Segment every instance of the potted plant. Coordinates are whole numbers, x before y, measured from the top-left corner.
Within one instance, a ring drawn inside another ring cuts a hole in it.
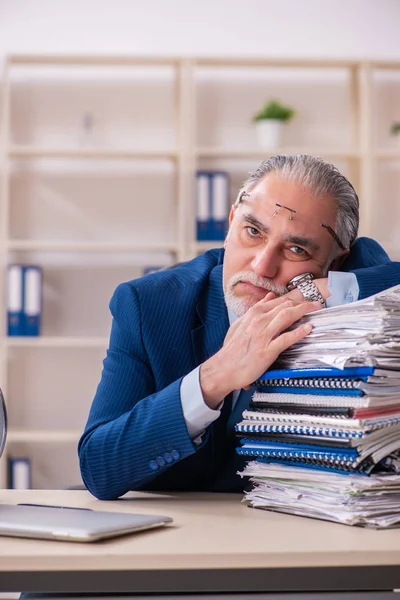
[[[396,141],[400,142],[400,122],[393,122],[391,126],[390,131],[391,135],[396,138]]]
[[[255,125],[260,146],[264,149],[272,150],[278,148],[281,144],[284,124],[293,118],[295,114],[295,109],[285,105],[278,100],[272,99],[266,103],[256,114],[253,118]]]

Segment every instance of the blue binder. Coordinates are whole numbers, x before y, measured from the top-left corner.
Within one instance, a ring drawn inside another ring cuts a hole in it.
[[[196,178],[196,217],[197,241],[224,241],[228,227],[229,197],[229,177],[227,172],[223,171],[198,171]]]
[[[212,239],[218,241],[224,241],[228,228],[229,196],[229,177],[227,172],[221,171],[216,171],[211,174],[212,178],[211,209],[211,231]]]
[[[19,336],[23,335],[23,265],[12,264],[8,266],[7,276],[8,280],[7,285],[7,304],[8,336]]]
[[[23,268],[23,276],[24,280],[23,291],[23,335],[30,336],[36,336],[40,335],[41,323],[42,301],[42,269],[37,266],[30,265]]]
[[[196,217],[197,239],[199,241],[207,241],[211,239],[211,192],[212,194],[209,172],[205,171],[198,171],[196,178]]]
[[[9,478],[9,487],[12,489],[31,489],[31,467],[29,458],[9,458],[8,462]]]

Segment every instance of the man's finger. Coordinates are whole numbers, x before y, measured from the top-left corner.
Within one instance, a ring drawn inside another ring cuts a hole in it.
[[[269,344],[268,351],[273,352],[274,360],[285,350],[293,345],[298,342],[305,337],[311,332],[312,328],[312,323],[307,323],[299,326],[290,331],[286,331],[278,336]]]
[[[322,307],[317,300],[316,302],[304,302],[294,306],[289,304],[288,306],[276,307],[271,313],[271,319],[267,327],[268,332],[268,336],[271,336],[270,339],[274,339],[287,329],[307,313],[312,312]]]
[[[279,306],[288,301],[293,302],[291,299],[286,297],[286,294],[281,296],[277,296],[272,292],[270,292],[254,306],[257,307],[264,312],[267,312],[274,308],[274,307]],[[273,294],[273,297],[268,298],[269,294]]]

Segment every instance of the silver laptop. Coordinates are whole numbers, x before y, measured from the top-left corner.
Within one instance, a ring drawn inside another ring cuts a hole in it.
[[[0,535],[80,542],[90,542],[123,535],[162,526],[172,522],[172,518],[165,516],[99,511],[81,508],[61,507],[22,504],[18,505],[0,504]]]

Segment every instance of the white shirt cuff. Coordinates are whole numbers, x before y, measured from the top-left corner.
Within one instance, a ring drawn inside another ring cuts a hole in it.
[[[201,439],[200,434],[204,433],[205,429],[220,416],[220,409],[223,403],[222,402],[218,410],[213,410],[206,405],[203,398],[199,378],[199,373],[200,367],[197,367],[182,379],[180,390],[180,394],[183,414],[190,438],[196,443],[201,443]]]
[[[353,302],[359,299],[359,286],[355,274],[350,272],[330,271],[328,273],[328,288],[332,295],[327,299],[326,304],[327,308],[339,305]]]

